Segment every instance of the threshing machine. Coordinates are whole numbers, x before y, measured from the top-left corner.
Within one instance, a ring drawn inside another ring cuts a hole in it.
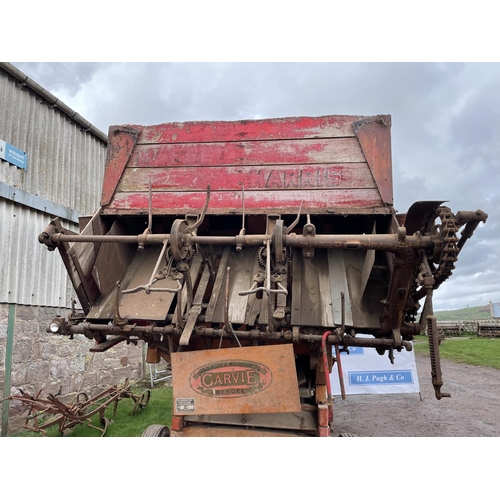
[[[150,363],[162,358],[171,363],[174,401],[171,430],[156,424],[144,432],[149,436],[173,436],[330,435],[333,414],[329,375],[335,365],[342,376],[340,353],[352,346],[370,347],[393,360],[395,352],[412,348],[412,337],[426,328],[430,343],[432,380],[438,400],[443,396],[436,323],[432,308],[432,294],[452,273],[462,247],[486,214],[480,210],[454,213],[440,201],[416,202],[402,215],[393,208],[390,115],[301,117],[228,122],[190,122],[143,126],[111,126],[100,209],[93,216],[81,220],[80,235],[67,230],[55,218],[39,237],[40,242],[61,254],[83,311],[54,319],[47,330],[64,335],[82,334],[95,341],[92,352],[102,352],[121,342],[147,342]],[[420,321],[417,315],[422,301],[423,309]]]

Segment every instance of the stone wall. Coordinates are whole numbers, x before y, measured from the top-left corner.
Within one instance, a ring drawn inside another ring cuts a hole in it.
[[[130,382],[138,381],[144,377],[144,359],[142,342],[136,346],[123,342],[103,353],[90,353],[89,349],[94,343],[82,335],[76,335],[72,341],[68,338],[47,333],[46,328],[52,318],[57,315],[67,316],[69,311],[61,308],[16,305],[12,357],[11,384],[11,394],[19,394],[19,389],[35,395],[41,390],[41,395],[58,394],[64,402],[77,392],[85,392],[91,397],[112,385],[121,384],[128,378]],[[0,399],[2,399],[4,391],[7,335],[9,305],[1,303],[0,308]],[[27,411],[17,401],[10,401],[8,430],[10,435],[20,429]]]

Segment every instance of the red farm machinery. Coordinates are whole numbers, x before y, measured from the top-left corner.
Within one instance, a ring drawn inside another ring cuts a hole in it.
[[[301,117],[228,122],[220,121],[172,123],[150,126],[111,126],[101,202],[94,216],[81,219],[80,235],[63,228],[55,218],[38,238],[51,250],[58,250],[70,276],[83,312],[73,312],[66,318],[54,318],[48,330],[62,335],[82,334],[95,341],[92,352],[103,352],[121,342],[147,342],[148,360],[166,359],[172,368],[173,412],[171,429],[154,424],[143,433],[148,436],[228,436],[331,435],[333,412],[329,373],[335,368],[342,376],[340,352],[355,346],[371,347],[392,360],[399,350],[412,348],[413,337],[426,329],[430,345],[432,382],[438,399],[442,398],[437,329],[432,307],[432,293],[451,275],[463,245],[487,215],[480,210],[454,213],[440,201],[416,201],[404,215],[393,208],[390,115]]]

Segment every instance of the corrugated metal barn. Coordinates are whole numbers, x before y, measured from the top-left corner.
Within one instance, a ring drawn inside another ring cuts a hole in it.
[[[54,315],[66,315],[75,295],[61,259],[38,243],[37,237],[55,216],[59,217],[65,226],[79,233],[78,217],[93,214],[99,206],[107,147],[107,136],[11,64],[0,62],[0,242],[0,400],[19,390],[65,394],[83,390],[92,391],[118,377],[135,379],[142,374],[142,355],[137,359],[128,352],[115,351],[116,364],[89,359],[87,339],[72,341],[54,338],[45,331],[48,322]],[[1,425],[2,435],[6,435],[11,422],[20,411],[13,402],[3,401]]]

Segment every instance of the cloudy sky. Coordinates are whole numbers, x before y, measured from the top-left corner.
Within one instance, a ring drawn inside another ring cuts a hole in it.
[[[500,193],[500,64],[496,63],[120,63],[75,63],[13,62],[17,67],[105,133],[112,124],[155,124],[170,121],[205,120],[231,120],[294,116],[317,116],[331,114],[391,114],[395,204],[397,211],[405,212],[413,202],[421,200],[446,200],[452,211],[481,209],[490,214],[487,223],[481,224],[461,254],[454,274],[435,294],[435,309],[451,309],[500,302]]]
[[[171,121],[202,120],[232,120],[295,116],[318,116],[331,114],[392,115],[392,142],[395,208],[402,213],[418,200],[445,200],[452,211],[482,209],[490,215],[486,225],[481,224],[460,255],[455,272],[435,293],[435,309],[451,309],[500,302],[500,195],[500,63],[459,61],[498,61],[496,15],[488,15],[492,3],[476,0],[473,12],[428,0],[419,1],[418,7],[390,0],[345,2],[311,0],[306,6],[288,2],[255,0],[250,7],[228,1],[169,3],[146,0],[132,12],[93,0],[88,0],[77,16],[68,16],[63,1],[51,0],[47,3],[32,5],[29,16],[22,15],[25,37],[19,37],[17,24],[4,23],[4,40],[10,41],[2,60],[21,61],[12,63],[106,134],[112,124],[155,124]],[[179,62],[49,62],[39,61],[101,61],[117,59]],[[5,19],[16,19],[14,4],[8,5]],[[292,62],[336,60],[340,62]],[[202,62],[198,61],[244,61],[248,62]]]

